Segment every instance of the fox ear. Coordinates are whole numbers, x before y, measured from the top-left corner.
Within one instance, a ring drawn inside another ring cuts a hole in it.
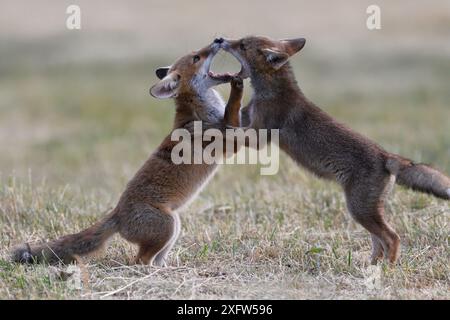
[[[289,59],[289,55],[287,53],[274,50],[270,49],[263,49],[262,51],[266,58],[267,62],[272,65],[273,68],[278,69],[284,65],[288,60]]]
[[[170,69],[170,66],[166,66],[168,67],[161,67],[157,69],[156,70],[155,72],[157,77],[160,79],[163,79],[167,74]]]
[[[153,97],[162,99],[176,97],[178,89],[180,77],[179,75],[172,72],[166,76],[160,81],[156,84],[150,88],[150,93]]]
[[[285,46],[287,53],[291,56],[293,55],[299,51],[303,48],[306,42],[305,38],[298,38],[294,39],[289,39],[281,40],[281,41]]]

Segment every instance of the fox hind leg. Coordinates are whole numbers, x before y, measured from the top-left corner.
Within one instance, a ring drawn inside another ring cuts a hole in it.
[[[178,218],[175,214],[146,204],[139,204],[134,204],[129,210],[127,215],[123,217],[119,233],[128,241],[138,244],[139,250],[136,259],[136,263],[149,264],[153,263],[157,254],[165,248],[172,240],[176,231]]]
[[[159,251],[163,248],[165,244],[163,243],[143,243],[139,245],[139,250],[136,259],[135,263],[138,264],[153,264],[153,262],[154,258]]]
[[[157,266],[165,266],[165,258],[167,255],[176,239],[173,240],[175,233],[175,226],[173,220],[170,224],[168,223],[166,227],[169,232],[159,233],[157,237],[154,235],[143,240],[139,244],[139,250],[136,259],[136,264],[151,264]],[[159,255],[164,252],[166,254]]]
[[[400,239],[396,232],[388,225],[384,219],[382,210],[376,209],[355,211],[354,208],[349,210],[357,222],[358,222],[371,233],[373,246],[372,255],[372,263],[374,264],[382,257],[382,253],[388,259],[390,263],[395,263],[398,257],[400,248]],[[351,203],[349,206],[352,207]]]
[[[164,248],[160,251],[158,253],[155,258],[153,262],[154,265],[159,266],[166,266],[167,264],[167,257],[172,248],[176,242],[180,233],[181,229],[181,225],[180,220],[178,214],[174,213],[172,215],[174,218],[174,232],[171,239],[167,242]]]
[[[382,242],[373,234],[371,234],[372,240],[372,246],[371,263],[372,265],[376,265],[378,262],[379,261],[383,259],[384,255],[384,250],[382,244]]]
[[[396,262],[398,258],[400,250],[400,239],[397,233],[389,226],[384,217],[384,200],[392,182],[390,176],[378,177],[377,175],[375,178],[362,180],[358,183],[354,183],[349,187],[345,188],[348,209],[353,218],[371,233],[373,247],[371,261],[373,265],[384,256],[392,264]]]

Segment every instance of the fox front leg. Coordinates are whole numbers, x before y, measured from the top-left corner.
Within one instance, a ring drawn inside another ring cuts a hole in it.
[[[231,83],[231,89],[230,94],[225,110],[224,118],[225,124],[234,127],[240,127],[240,113],[241,103],[243,95],[243,91],[244,87],[242,78],[236,76],[232,78]]]

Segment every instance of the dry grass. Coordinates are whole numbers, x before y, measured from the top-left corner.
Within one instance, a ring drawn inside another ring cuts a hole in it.
[[[294,180],[282,177],[252,185],[250,179],[228,182],[224,176],[232,174],[228,168],[214,181],[213,190],[205,191],[200,198],[183,216],[183,233],[171,256],[170,267],[162,269],[129,265],[135,252],[133,247],[119,238],[114,239],[105,254],[81,266],[81,289],[74,286],[73,281],[63,281],[61,275],[67,267],[50,268],[46,266],[16,266],[7,261],[6,245],[2,252],[0,276],[5,285],[0,288],[0,296],[7,298],[201,298],[211,299],[232,298],[433,298],[448,298],[448,212],[448,205],[429,197],[403,191],[394,194],[389,204],[389,218],[402,236],[403,253],[400,265],[393,269],[383,265],[375,269],[368,265],[370,243],[366,232],[354,224],[345,212],[344,202],[337,188],[303,175],[292,166],[288,175]],[[27,183],[19,184],[12,180],[4,183],[1,192],[2,227],[5,244],[21,240],[34,240],[51,237],[78,230],[90,224],[106,210],[104,197],[67,188],[52,188],[44,184],[31,186]],[[227,192],[223,191],[223,184],[232,183]]]
[[[9,247],[20,242],[49,239],[87,227],[114,206],[125,184],[169,130],[173,109],[172,101],[156,101],[148,96],[148,87],[154,80],[154,66],[168,64],[174,57],[203,44],[216,33],[232,34],[263,33],[276,36],[298,34],[297,21],[311,39],[307,50],[293,61],[297,76],[305,94],[335,117],[377,141],[390,151],[433,164],[450,174],[450,90],[450,65],[446,27],[449,17],[443,2],[402,9],[382,1],[386,18],[383,31],[376,35],[358,27],[361,19],[356,10],[330,10],[322,5],[297,5],[293,1],[271,15],[269,23],[253,16],[254,24],[230,24],[231,9],[222,8],[226,17],[207,17],[218,21],[215,29],[199,28],[199,24],[174,19],[168,28],[152,28],[170,17],[170,8],[162,7],[157,10],[143,2],[120,15],[105,14],[98,8],[86,13],[93,23],[85,25],[85,33],[58,35],[56,22],[50,18],[39,27],[27,24],[0,28],[2,42],[0,66],[0,240],[0,299],[81,299],[104,298],[152,299],[199,298],[214,299],[237,298],[292,298],[449,299],[449,221],[450,205],[446,202],[396,187],[388,204],[388,219],[402,237],[402,254],[399,266],[392,268],[383,265],[373,268],[369,266],[370,243],[368,234],[348,217],[342,193],[336,185],[316,179],[298,167],[283,154],[279,175],[267,177],[259,176],[258,166],[227,166],[221,169],[208,187],[182,215],[182,234],[170,257],[170,267],[162,269],[130,265],[136,249],[118,237],[113,238],[104,254],[84,261],[77,269],[72,266],[23,266],[9,263]],[[11,1],[0,14],[14,17],[16,4]],[[236,14],[243,21],[252,9],[244,5]],[[199,16],[211,8],[205,2],[198,12]],[[418,21],[419,26],[407,28],[403,23]],[[422,37],[426,37],[429,46],[423,46]],[[227,64],[218,62],[218,67],[227,68]],[[271,3],[260,7],[270,9]]]

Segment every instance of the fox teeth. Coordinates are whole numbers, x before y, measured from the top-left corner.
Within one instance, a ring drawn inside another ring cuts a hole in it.
[[[231,77],[235,75],[236,74],[229,73],[231,72],[221,73],[215,73],[211,71],[209,71],[208,74],[210,77],[215,78],[220,78]]]

